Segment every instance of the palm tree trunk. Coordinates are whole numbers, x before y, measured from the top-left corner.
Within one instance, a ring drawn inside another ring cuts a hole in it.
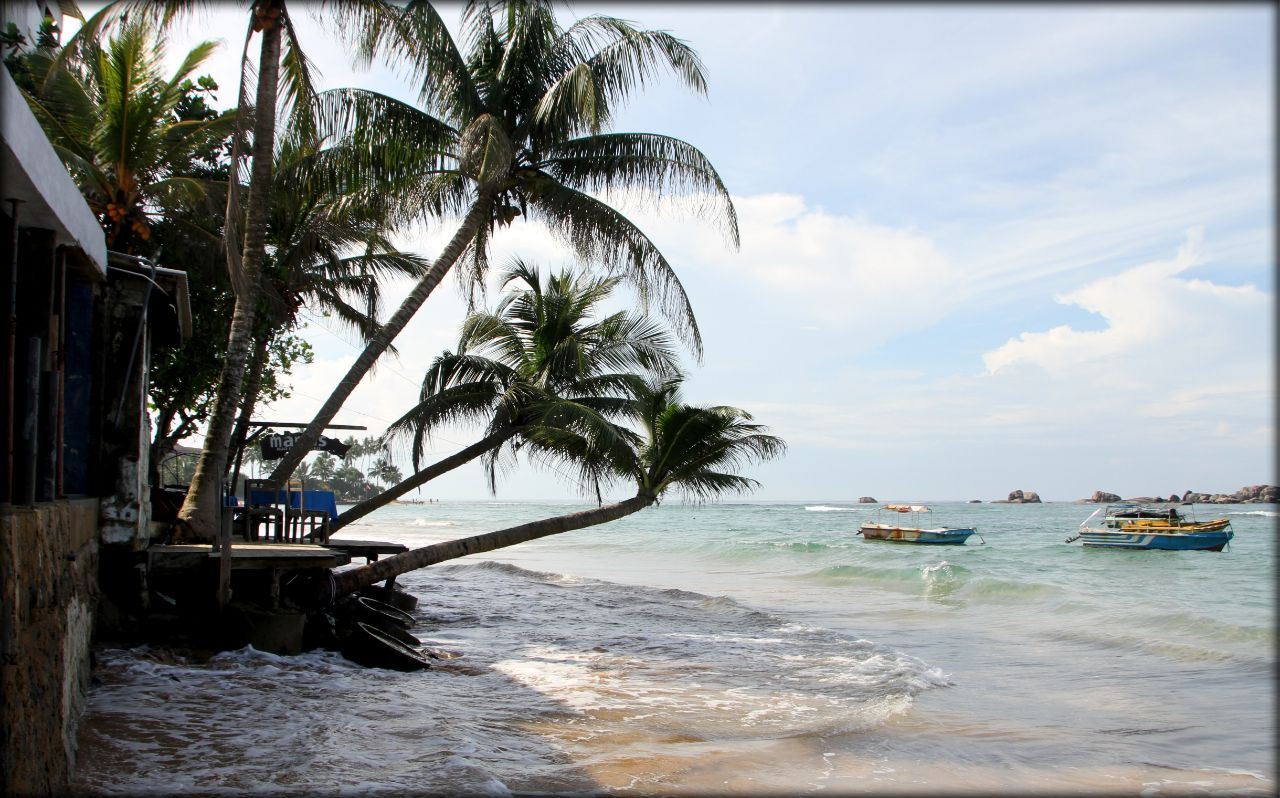
[[[229,470],[229,484],[233,489],[239,477],[241,466],[243,450],[248,434],[250,421],[256,406],[256,402],[261,390],[263,371],[266,365],[269,341],[271,336],[270,332],[264,332],[256,342],[248,367],[244,385],[242,402],[231,440],[231,451],[235,452],[235,462]]]
[[[512,427],[494,433],[454,454],[435,463],[373,497],[359,503],[339,515],[329,529],[331,533],[363,517],[396,499],[413,489],[478,457],[503,443],[516,434],[517,430]]]
[[[605,523],[630,515],[654,503],[655,497],[648,494],[640,494],[621,502],[532,522],[493,532],[415,549],[357,568],[335,573],[335,597],[346,595],[366,586],[444,561],[513,545],[560,533]]]
[[[354,389],[407,324],[465,250],[481,226],[489,222],[495,195],[490,188],[481,191],[452,239],[387,323],[381,326],[308,426],[269,477],[277,488],[289,477],[305,455],[314,447],[327,424],[332,420]]]
[[[242,263],[244,290],[236,295],[226,356],[203,447],[192,482],[178,518],[189,536],[200,541],[214,541],[219,525],[219,512],[222,502],[221,481],[225,473],[229,442],[253,335],[254,317],[258,302],[259,273],[265,250],[265,227],[271,189],[281,42],[281,21],[277,21],[263,30],[255,111],[253,152]],[[236,210],[228,207],[229,216]]]

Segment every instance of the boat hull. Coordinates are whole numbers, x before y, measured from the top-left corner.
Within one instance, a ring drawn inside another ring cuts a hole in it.
[[[864,524],[859,530],[865,540],[936,545],[963,545],[971,535],[976,532],[974,528],[952,528],[924,529],[876,524]]]
[[[1234,536],[1230,529],[1223,529],[1185,533],[1163,533],[1144,530],[1086,530],[1080,532],[1081,543],[1084,547],[1147,550],[1193,550],[1222,551],[1225,546]]]

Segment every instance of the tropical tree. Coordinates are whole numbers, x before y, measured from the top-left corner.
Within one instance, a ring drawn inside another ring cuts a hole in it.
[[[334,320],[366,341],[376,331],[383,280],[399,276],[418,277],[428,265],[420,256],[399,251],[388,238],[388,222],[377,207],[354,202],[331,186],[308,179],[319,150],[314,140],[303,140],[305,132],[284,138],[275,168],[279,190],[273,194],[267,232],[270,249],[264,260],[253,348],[242,389],[239,415],[232,437],[232,451],[240,451],[261,389],[267,388],[269,398],[280,395],[266,366],[279,341],[288,340],[298,325],[302,307]],[[337,148],[324,153],[328,163],[354,154],[348,150]]]
[[[535,459],[563,460],[562,442],[590,434],[606,438],[614,429],[609,422],[625,414],[643,384],[637,373],[667,377],[679,373],[673,341],[663,328],[648,318],[623,311],[604,314],[601,307],[622,279],[564,271],[544,281],[532,265],[515,258],[500,283],[509,290],[494,312],[474,312],[464,321],[456,353],[447,351],[436,358],[424,378],[418,404],[388,428],[387,439],[410,438],[414,474],[341,514],[332,527],[335,531],[435,478],[479,457],[484,464],[491,490],[495,490],[500,463],[514,460],[517,446]],[[421,461],[431,432],[443,423],[486,423],[484,434],[477,442],[423,469]]]
[[[327,92],[319,99],[320,131],[355,142],[367,155],[364,168],[397,188],[366,199],[389,204],[404,220],[451,214],[462,218],[454,235],[397,310],[364,349],[270,478],[278,483],[289,475],[354,389],[457,261],[467,255],[460,285],[482,289],[492,231],[521,215],[541,221],[583,260],[630,280],[644,304],[652,297],[683,340],[700,356],[700,336],[686,295],[670,264],[650,239],[622,213],[594,194],[631,189],[660,200],[675,192],[690,191],[705,199],[698,209],[719,219],[736,246],[736,217],[726,188],[706,157],[689,143],[651,133],[607,133],[616,109],[662,69],[669,68],[692,91],[705,92],[703,68],[693,49],[667,32],[640,29],[614,17],[590,16],[562,29],[546,0],[470,0],[462,15],[465,55],[457,46],[435,9],[428,2],[409,0],[404,21],[414,46],[389,55],[407,64],[419,82],[420,109],[378,93],[349,89]],[[334,169],[330,180],[350,180],[350,172]],[[370,33],[370,51],[383,52],[383,44]]]
[[[315,478],[325,482],[327,482],[333,478],[337,468],[337,463],[332,455],[325,453],[321,453],[316,457],[312,467],[312,472]]]
[[[353,465],[347,463],[338,467],[331,478],[327,480],[339,501],[347,501],[364,499],[368,492],[365,475]]]
[[[108,249],[133,254],[151,254],[152,226],[160,219],[179,220],[188,232],[214,243],[216,235],[189,220],[195,208],[206,212],[225,196],[225,176],[214,168],[234,124],[233,112],[214,113],[199,95],[217,87],[205,78],[199,86],[189,79],[211,55],[217,43],[206,41],[191,49],[170,78],[160,74],[166,47],[145,21],[137,20],[123,24],[104,44],[94,40],[75,50],[75,57],[63,58],[57,49],[45,47],[28,55],[25,62],[32,75],[26,98],[54,148],[81,189],[87,203],[103,225]]]
[[[403,479],[402,473],[399,468],[392,461],[385,457],[380,457],[370,472],[368,476],[386,485],[395,484]]]
[[[232,429],[254,334],[259,278],[266,253],[266,225],[273,180],[272,165],[282,73],[284,78],[284,97],[296,129],[310,129],[313,92],[309,62],[302,50],[284,0],[252,0],[241,64],[241,78],[229,182],[223,232],[225,256],[235,297],[222,373],[209,417],[205,440],[191,485],[179,515],[180,526],[194,539],[211,540],[216,534],[224,475]],[[63,52],[73,54],[107,27],[149,20],[164,28],[198,4],[191,0],[115,0],[85,22]],[[341,20],[336,29],[358,36],[356,53],[370,53],[368,41],[399,32],[399,10],[383,0],[353,0],[328,5]],[[240,168],[246,154],[250,157],[247,198],[243,210],[240,201]],[[262,33],[257,68],[253,71],[249,50],[254,33]],[[250,102],[249,91],[252,73],[256,72],[255,102]]]
[[[632,478],[638,488],[634,497],[617,502],[466,538],[417,548],[362,567],[335,573],[335,596],[342,596],[369,585],[414,570],[451,559],[501,548],[556,534],[609,522],[630,515],[658,502],[669,491],[678,491],[697,501],[748,492],[759,484],[754,480],[736,473],[744,465],[777,457],[785,451],[785,443],[758,424],[743,410],[726,406],[700,407],[682,403],[679,396],[679,379],[651,382],[635,403],[634,410],[642,430],[635,447],[599,446],[585,439],[580,453],[602,465],[606,463],[615,473]]]

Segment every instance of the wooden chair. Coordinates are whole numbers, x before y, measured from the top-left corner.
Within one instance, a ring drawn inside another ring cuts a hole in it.
[[[254,501],[254,493],[269,490],[270,481],[245,479],[245,498],[244,507],[235,515],[235,522],[245,542],[255,542],[261,539],[280,541],[284,538],[285,513],[272,502]],[[266,528],[265,536],[259,532],[262,527]]]
[[[286,493],[287,504],[285,525],[287,541],[297,543],[313,543],[321,545],[327,542],[329,534],[330,517],[328,512],[322,509],[306,508],[304,484],[301,480],[291,479],[288,483]],[[297,500],[295,508],[295,495]]]

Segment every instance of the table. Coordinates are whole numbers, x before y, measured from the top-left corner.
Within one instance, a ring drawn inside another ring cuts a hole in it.
[[[325,490],[304,490],[302,491],[288,491],[288,506],[297,510],[303,507],[309,510],[324,510],[332,521],[338,515],[335,492]],[[267,490],[250,490],[249,495],[249,505],[282,505],[286,503],[286,491],[280,490],[275,492],[273,499],[272,491]]]

